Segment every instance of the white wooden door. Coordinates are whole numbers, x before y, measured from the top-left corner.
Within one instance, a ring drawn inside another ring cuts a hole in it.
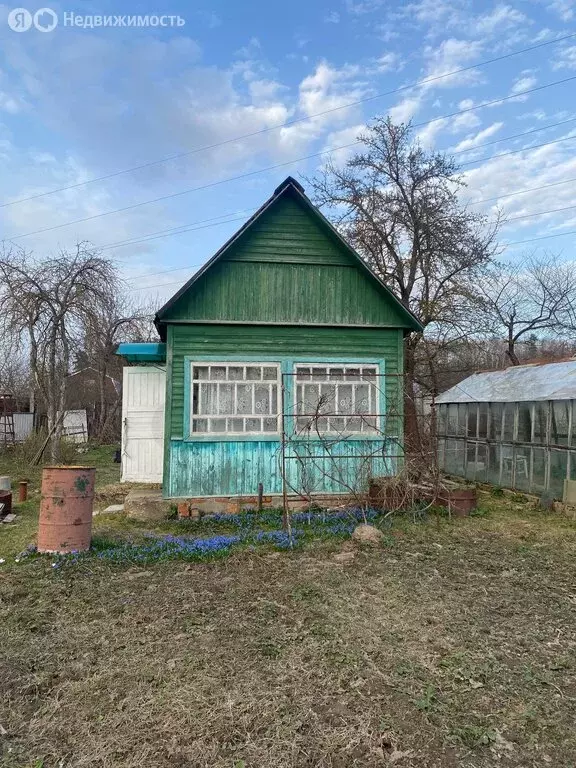
[[[123,380],[122,413],[122,478],[123,482],[161,483],[163,475],[164,414],[166,379],[165,368],[158,366],[124,367]]]

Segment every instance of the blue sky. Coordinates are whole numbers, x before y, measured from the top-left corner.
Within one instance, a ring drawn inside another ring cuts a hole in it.
[[[179,15],[187,22],[179,28],[57,28],[51,32],[13,32],[6,23],[11,6],[0,5],[0,202],[7,203],[36,195],[40,197],[0,208],[0,236],[44,256],[86,239],[118,261],[133,296],[163,299],[172,294],[235,230],[286,175],[312,176],[324,162],[321,156],[259,174],[260,169],[349,144],[375,114],[422,123],[457,111],[462,114],[419,126],[416,131],[425,147],[457,151],[468,185],[462,198],[490,214],[498,205],[511,220],[502,230],[502,242],[529,240],[576,230],[576,156],[576,128],[576,80],[468,112],[474,106],[576,75],[576,37],[353,107],[346,104],[576,32],[576,0],[517,0],[513,2],[349,0],[330,3],[293,0],[289,3],[219,1],[210,3],[163,2],[161,13]],[[64,13],[107,15],[155,14],[157,4],[126,1],[120,9],[117,2],[51,3],[61,22]],[[576,258],[576,239],[568,235],[511,246],[506,253],[512,259],[522,250],[544,249]],[[82,182],[221,142],[226,144],[91,184]],[[101,214],[177,193],[176,197],[108,215]],[[168,229],[196,225],[201,229],[157,238]],[[538,212],[574,205],[574,209],[536,217]],[[353,149],[334,151],[334,160],[342,163]],[[225,182],[196,192],[186,190],[215,182]],[[152,236],[147,242],[113,245]],[[306,119],[283,128],[276,127],[301,117]],[[234,182],[226,179],[248,173],[252,175]],[[514,140],[507,137],[538,129]]]

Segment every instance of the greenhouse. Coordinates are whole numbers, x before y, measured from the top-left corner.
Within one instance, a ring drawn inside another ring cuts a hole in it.
[[[476,373],[442,394],[437,400],[437,428],[439,464],[444,472],[478,482],[487,482],[495,485],[537,494],[547,491],[556,499],[563,499],[565,479],[576,480],[576,359],[566,362],[512,367],[504,370]]]

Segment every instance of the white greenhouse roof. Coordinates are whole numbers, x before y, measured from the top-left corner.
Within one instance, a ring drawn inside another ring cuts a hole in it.
[[[491,402],[516,402],[540,400],[555,400],[576,399],[576,359],[565,362],[517,366],[510,367],[504,370],[481,372],[474,374],[440,395],[436,400],[437,404],[448,403]]]

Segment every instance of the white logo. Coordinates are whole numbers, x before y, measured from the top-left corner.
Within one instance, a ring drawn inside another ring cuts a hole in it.
[[[58,25],[58,16],[51,8],[42,8],[34,14],[33,22],[36,29],[42,32],[51,32]]]
[[[8,16],[8,25],[13,31],[20,32],[28,31],[33,25],[39,32],[50,32],[54,30],[58,23],[58,16],[51,8],[41,8],[33,14],[26,9],[22,8],[12,9]]]
[[[11,11],[8,16],[8,24],[11,29],[16,32],[24,32],[29,30],[33,23],[32,14],[26,9],[22,8],[18,8]]]

